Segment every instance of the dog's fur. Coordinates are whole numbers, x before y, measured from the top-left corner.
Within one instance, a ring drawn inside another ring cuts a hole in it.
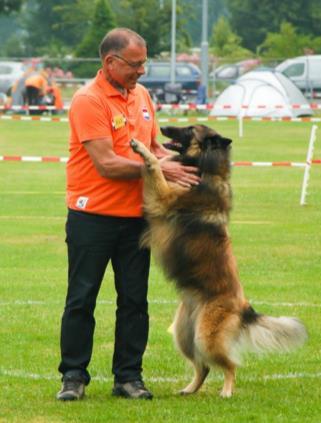
[[[170,279],[174,280],[181,297],[181,301],[173,324],[173,330],[176,343],[183,355],[193,363],[195,373],[193,381],[180,392],[184,394],[194,393],[201,387],[212,365],[216,364],[222,368],[225,376],[221,397],[230,397],[233,391],[236,366],[240,364],[242,352],[287,352],[303,344],[307,337],[306,330],[298,319],[285,317],[273,318],[256,313],[245,298],[238,274],[236,262],[233,253],[227,227],[231,205],[230,170],[230,161],[229,157],[231,140],[224,138],[205,125],[196,125],[184,128],[170,127],[162,128],[162,133],[173,140],[165,146],[180,153],[173,158],[184,164],[198,167],[201,178],[200,184],[189,189],[167,182],[164,177],[158,161],[143,144],[136,140],[131,141],[132,149],[142,156],[145,162],[144,173],[144,206],[149,225],[149,230],[144,239],[145,245],[149,244]]]

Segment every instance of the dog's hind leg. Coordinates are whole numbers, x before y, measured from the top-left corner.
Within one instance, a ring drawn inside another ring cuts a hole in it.
[[[236,368],[234,364],[228,360],[223,364],[222,362],[221,366],[223,367],[224,375],[224,384],[222,389],[219,395],[223,398],[229,398],[232,396],[235,382],[235,370]]]
[[[192,363],[194,367],[194,377],[190,384],[189,384],[183,389],[179,392],[183,395],[186,395],[194,393],[198,391],[202,385],[208,374],[210,369],[205,364],[201,362],[197,362],[197,360],[193,360]]]
[[[235,382],[235,377],[237,362],[236,356],[232,352],[233,343],[238,336],[240,324],[240,317],[235,313],[231,313],[223,307],[219,307],[218,302],[210,302],[203,308],[202,313],[199,317],[196,336],[198,348],[206,358],[206,362],[210,365],[217,365],[224,371],[224,384],[220,394],[221,397],[228,398],[232,396]]]
[[[192,364],[194,368],[194,377],[191,383],[179,392],[184,395],[195,393],[202,385],[209,372],[209,367],[204,363],[200,354],[196,348],[194,340],[195,335],[194,328],[195,320],[194,311],[189,308],[183,303],[181,303],[177,311],[173,325],[174,336],[177,346],[182,353]]]

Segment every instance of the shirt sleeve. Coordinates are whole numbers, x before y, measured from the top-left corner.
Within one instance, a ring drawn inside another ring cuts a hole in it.
[[[94,97],[83,94],[75,97],[72,102],[69,115],[70,123],[71,126],[76,133],[79,140],[81,142],[103,138],[112,139],[110,117],[109,119],[109,114],[105,107]]]

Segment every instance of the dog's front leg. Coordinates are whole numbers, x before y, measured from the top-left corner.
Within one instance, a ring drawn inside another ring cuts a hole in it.
[[[145,167],[143,171],[144,183],[144,190],[148,196],[156,196],[160,200],[164,199],[169,192],[170,188],[162,172],[158,159],[148,150],[144,144],[139,141],[135,140],[131,140],[130,143],[132,149],[144,159]]]

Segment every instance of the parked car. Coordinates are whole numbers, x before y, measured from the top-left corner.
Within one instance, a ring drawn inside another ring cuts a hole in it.
[[[235,63],[222,65],[218,67],[213,71],[209,75],[211,79],[227,81],[228,82],[233,82],[239,77],[248,71],[253,69],[261,63],[259,59],[249,59],[245,60]]]
[[[295,83],[298,87],[306,96],[313,97],[321,97],[321,55],[306,55],[288,59],[278,65],[275,69],[281,72]]]
[[[138,81],[147,88],[156,102],[165,102],[166,97],[166,93],[174,95],[178,98],[183,95],[187,100],[191,100],[196,97],[197,90],[201,76],[201,71],[195,64],[182,62],[176,63],[175,70],[175,84],[171,85],[171,66],[170,62],[154,62],[152,61],[147,64],[145,68],[145,74]]]
[[[0,62],[0,93],[9,94],[12,87],[17,80],[24,74],[25,68],[24,64],[20,62],[8,61]]]

